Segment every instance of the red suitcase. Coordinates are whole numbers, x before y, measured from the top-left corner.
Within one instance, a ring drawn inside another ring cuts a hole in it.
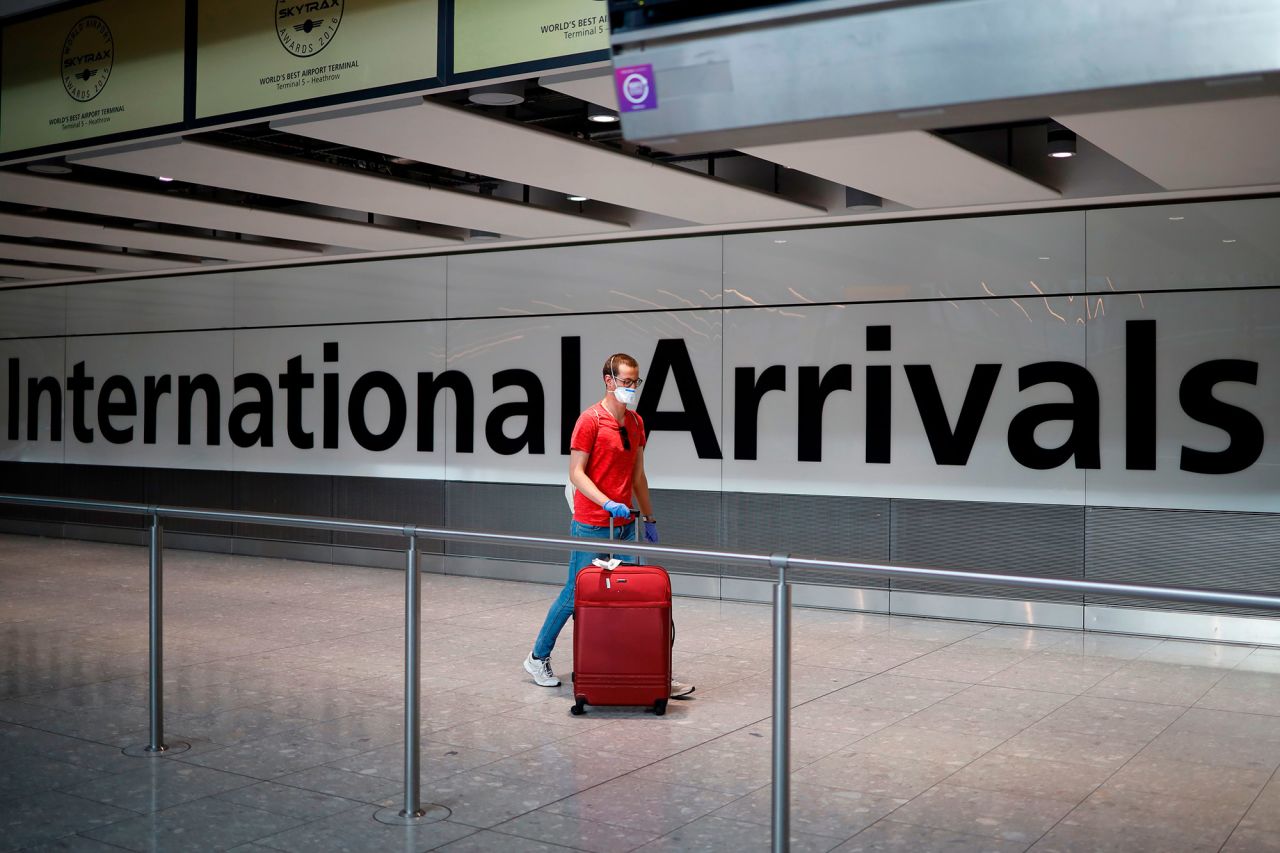
[[[578,573],[575,586],[573,691],[575,699],[572,714],[585,714],[585,705],[650,705],[657,716],[666,713],[672,675],[672,597],[668,572],[657,566],[623,564],[610,571],[591,564]],[[637,519],[635,526],[638,540],[642,523]]]

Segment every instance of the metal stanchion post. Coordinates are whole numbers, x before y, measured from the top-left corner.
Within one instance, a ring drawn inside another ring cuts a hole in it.
[[[402,810],[391,807],[381,809],[373,816],[380,822],[398,825],[409,825],[440,820],[452,814],[448,808],[432,804],[423,807],[420,802],[420,665],[421,581],[418,559],[416,530],[406,527],[408,538],[405,587],[405,646],[404,763],[404,800]]]
[[[189,743],[175,742],[172,746],[164,742],[163,697],[163,530],[158,512],[152,512],[150,516],[149,538],[149,742],[143,746],[132,746],[123,750],[126,754],[137,756],[159,755],[171,752],[181,752],[189,748]]]
[[[163,623],[163,565],[162,542],[163,532],[158,513],[151,516],[149,543],[149,583],[150,587],[149,604],[149,676],[150,738],[147,750],[151,752],[165,752],[167,748],[163,741],[163,650],[162,645]]]
[[[406,580],[405,683],[405,703],[404,707],[405,733],[404,775],[405,779],[404,806],[400,813],[401,817],[421,818],[424,813],[419,804],[420,788],[420,713],[418,704],[420,689],[420,622],[421,618],[420,595],[420,576],[417,563],[416,535],[410,535],[407,550]]]
[[[788,554],[775,554],[770,557],[771,565],[778,570],[778,581],[775,587],[773,603],[774,613],[772,752],[772,817],[771,824],[773,853],[785,853],[789,852],[790,795],[790,638],[791,595],[786,573]]]

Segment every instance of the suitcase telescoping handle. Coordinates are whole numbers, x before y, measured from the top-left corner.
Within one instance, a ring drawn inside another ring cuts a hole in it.
[[[633,509],[630,517],[632,522],[634,522],[635,542],[641,542],[643,537],[641,526],[639,519],[640,511]],[[609,538],[612,542],[615,537],[615,520],[611,514],[609,521]]]

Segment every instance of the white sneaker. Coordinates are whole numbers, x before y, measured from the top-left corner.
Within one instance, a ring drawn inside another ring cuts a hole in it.
[[[540,660],[533,657],[532,652],[524,661],[523,667],[533,678],[534,682],[540,686],[549,687],[561,686],[561,680],[554,674],[550,662],[550,658]]]
[[[671,683],[670,697],[676,699],[686,698],[695,691],[694,685],[684,684],[673,679]]]

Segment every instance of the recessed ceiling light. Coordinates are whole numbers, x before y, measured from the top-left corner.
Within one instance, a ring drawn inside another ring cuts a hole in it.
[[[1050,260],[1050,257],[1046,256],[1039,256],[1039,258],[1038,259],[1042,261],[1046,261]]]
[[[1228,244],[1234,243],[1238,241],[1237,240],[1233,238],[1231,239],[1223,239],[1222,242]]]
[[[773,242],[776,244],[786,244],[788,241],[785,239],[775,239]]]
[[[157,176],[157,180],[164,182],[170,182],[174,181],[174,177],[164,176]]]
[[[1047,152],[1050,157],[1057,158],[1068,158],[1076,155],[1076,146],[1077,138],[1074,132],[1056,123],[1051,123],[1047,130]]]
[[[512,81],[472,90],[468,95],[468,100],[475,104],[485,106],[513,106],[525,102],[524,84],[520,81]]]
[[[572,202],[584,202],[588,200],[588,197],[583,196],[579,195],[569,195],[565,197]]]
[[[596,109],[588,113],[587,119],[592,122],[599,123],[617,123],[620,119],[619,115],[614,112]]]
[[[1169,221],[1181,221],[1186,218],[1183,216],[1168,216]]]
[[[26,166],[28,171],[39,174],[54,175],[61,175],[71,173],[72,169],[65,165],[57,163],[31,163]]]

